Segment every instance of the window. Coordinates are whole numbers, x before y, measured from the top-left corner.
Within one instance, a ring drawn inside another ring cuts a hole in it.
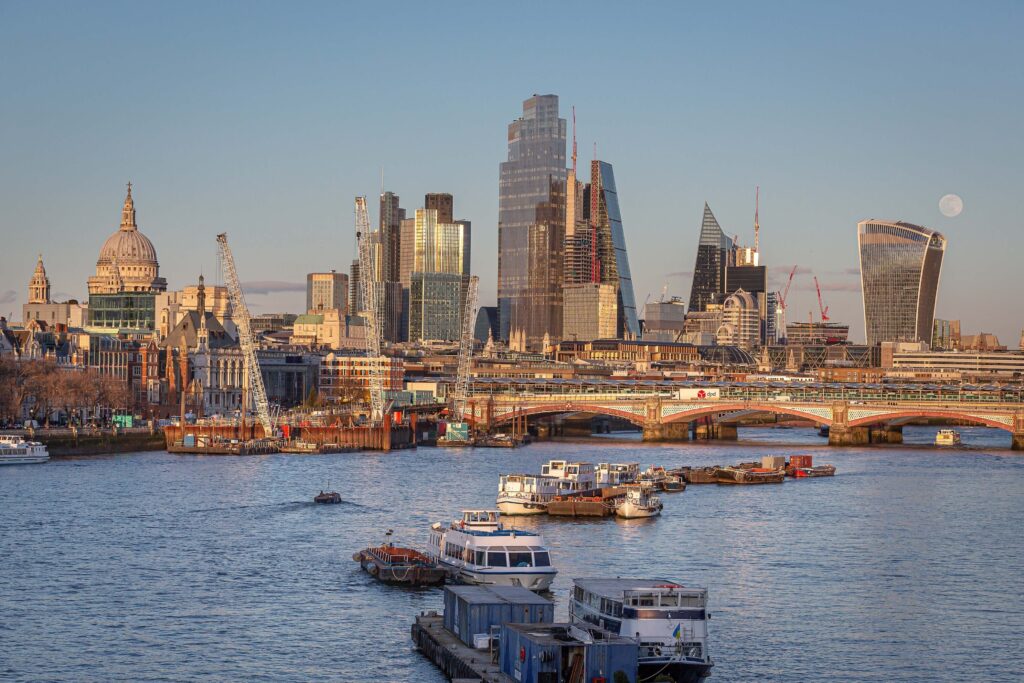
[[[475,565],[482,566],[486,565],[486,553],[478,549],[475,553]]]
[[[542,567],[550,566],[550,561],[548,552],[536,552],[534,554],[535,566]]]
[[[504,567],[508,566],[507,557],[504,552],[495,552],[491,551],[487,553],[487,566],[494,567]]]

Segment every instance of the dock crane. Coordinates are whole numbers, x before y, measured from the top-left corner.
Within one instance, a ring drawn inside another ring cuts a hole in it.
[[[379,424],[384,418],[384,389],[380,316],[376,288],[377,274],[373,259],[369,216],[365,196],[356,196],[355,201],[355,214],[362,307],[367,315],[367,346],[368,356],[375,361],[370,364],[369,377],[370,420],[372,424]]]
[[[478,289],[479,277],[471,276],[469,280],[464,307],[458,359],[456,382],[451,405],[453,423],[463,423],[468,395],[468,385],[473,352],[474,338],[473,332],[478,306]]]
[[[794,265],[788,277],[787,284],[782,292],[777,292],[779,304],[777,319],[777,335],[780,331],[782,336],[785,339],[786,331],[786,302],[792,281],[798,266]]]
[[[248,385],[250,399],[243,388],[243,397],[241,409],[242,423],[244,427],[246,413],[250,400],[255,404],[256,414],[263,429],[265,438],[271,438],[273,434],[273,426],[270,415],[269,404],[262,377],[256,352],[256,345],[252,332],[250,318],[238,277],[232,253],[227,240],[227,233],[220,233],[216,238],[218,244],[221,264],[232,307],[234,321],[238,330],[244,365],[244,375],[243,382]]]
[[[828,306],[824,306],[823,304],[820,285],[816,276],[814,276],[814,281],[817,293],[820,314],[822,323],[827,323],[830,319],[828,315]]]

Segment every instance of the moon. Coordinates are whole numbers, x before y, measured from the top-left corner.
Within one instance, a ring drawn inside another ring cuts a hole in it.
[[[945,194],[939,201],[939,211],[945,216],[950,218],[958,216],[963,211],[963,201],[961,197],[955,194]]]

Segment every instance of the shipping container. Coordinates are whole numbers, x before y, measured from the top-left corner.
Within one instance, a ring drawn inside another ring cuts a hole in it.
[[[473,647],[475,635],[489,634],[492,626],[498,626],[505,623],[519,623],[528,624],[551,623],[554,617],[554,607],[552,602],[524,588],[515,586],[490,586],[459,585],[445,587],[444,606],[444,627],[468,646]]]
[[[547,681],[568,680],[570,672],[582,660],[582,676],[575,680],[637,683],[639,646],[636,640],[619,636],[595,627],[588,627],[585,631],[567,624],[526,625],[521,624],[505,624],[500,629],[499,665],[502,673],[524,683],[543,683]]]
[[[790,457],[789,466],[796,468],[813,467],[813,455],[791,455]]]

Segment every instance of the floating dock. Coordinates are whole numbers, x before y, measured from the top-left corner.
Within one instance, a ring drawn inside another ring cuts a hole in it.
[[[487,683],[515,683],[513,678],[502,673],[494,656],[490,650],[480,650],[469,647],[444,628],[443,617],[435,612],[431,611],[418,615],[411,629],[411,636],[416,648],[435,664],[451,680],[465,679]]]

